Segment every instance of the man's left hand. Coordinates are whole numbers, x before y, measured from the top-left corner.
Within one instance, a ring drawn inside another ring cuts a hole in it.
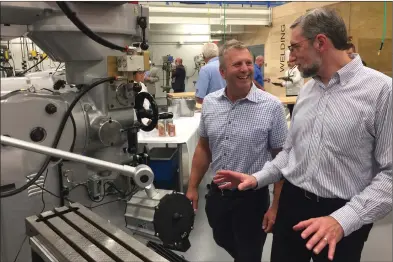
[[[267,233],[271,233],[274,225],[275,223],[277,212],[277,207],[271,206],[273,207],[270,207],[266,213],[265,213],[263,221],[263,225],[262,227],[266,234]]]
[[[318,254],[324,249],[326,245],[329,245],[328,256],[329,260],[333,260],[334,255],[336,246],[339,241],[343,238],[344,234],[343,229],[336,219],[330,216],[314,218],[299,223],[292,228],[296,231],[299,231],[305,229],[300,236],[305,239],[314,234],[307,243],[306,246],[309,250],[313,249],[314,253]]]

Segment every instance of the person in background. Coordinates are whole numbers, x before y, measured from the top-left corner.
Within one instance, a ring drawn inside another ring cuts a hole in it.
[[[150,70],[146,72],[144,78],[144,82],[146,83],[147,91],[155,98],[156,91],[156,87],[155,83],[159,81],[159,68],[155,66],[155,64],[150,61]]]
[[[276,157],[273,161],[267,163],[262,170],[251,175],[228,171],[219,171],[213,181],[220,184],[219,188],[257,189],[284,179],[274,231],[272,249],[271,262],[309,262],[311,258],[316,262],[360,262],[362,250],[374,223],[388,215],[392,209],[392,78],[380,72],[364,66],[358,54],[347,55],[347,29],[343,19],[333,10],[326,8],[316,8],[297,19],[291,26],[290,61],[296,64],[303,77],[313,77],[301,89],[294,110],[289,134],[283,150]]]
[[[192,202],[195,211],[198,207],[198,187],[210,164],[213,173],[226,168],[248,173],[253,173],[260,169],[266,161],[272,160],[281,149],[287,136],[287,125],[283,106],[279,100],[272,95],[257,88],[253,83],[253,66],[252,55],[244,44],[236,40],[230,40],[221,47],[219,56],[220,72],[227,83],[226,87],[209,94],[204,98],[200,124],[198,131],[200,137],[193,158],[189,185],[186,195]],[[263,246],[266,240],[267,232],[271,232],[275,219],[282,183],[275,184],[273,204],[269,209],[270,200],[268,187],[264,187],[257,190],[242,191],[236,190],[220,190],[216,184],[212,183],[206,199],[205,211],[210,225],[213,231],[213,237],[216,243],[223,248],[233,257],[236,262],[261,262]]]
[[[288,71],[287,69],[283,77],[277,78],[285,81],[281,82],[281,86],[286,88],[286,96],[298,96],[300,89],[304,84],[304,79],[301,74],[297,67],[293,62],[289,61],[287,62],[288,66]],[[287,106],[291,116],[292,116],[293,108],[294,108],[294,104],[288,104]]]
[[[200,69],[199,76],[196,85],[196,91],[195,95],[197,103],[202,104],[204,97],[210,93],[214,92],[218,90],[226,87],[226,81],[222,77],[219,70],[219,58],[218,60],[219,49],[215,43],[208,43],[203,46],[202,54],[206,65]]]
[[[174,91],[174,93],[185,92],[185,84],[186,72],[184,67],[182,63],[184,63],[183,62],[181,58],[176,58],[175,61],[175,65],[172,72],[172,88]]]
[[[254,83],[259,89],[264,90],[264,82],[270,82],[270,80],[269,78],[265,79],[264,77],[264,73],[263,72],[262,67],[264,64],[264,57],[262,56],[258,56],[255,58],[254,71]]]
[[[355,53],[356,53],[356,48],[354,44],[350,42],[351,43],[348,43],[347,55],[348,54],[350,56]],[[363,65],[366,66],[368,65],[362,60]]]

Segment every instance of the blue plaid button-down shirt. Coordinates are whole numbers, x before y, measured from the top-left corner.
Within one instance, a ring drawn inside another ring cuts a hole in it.
[[[239,100],[234,103],[229,100],[225,93],[226,88],[212,93],[205,97],[203,105],[199,130],[199,135],[208,139],[212,157],[211,169],[215,172],[221,169],[231,170],[249,174],[259,171],[264,165],[266,161],[271,160],[271,155],[268,149],[273,148],[280,148],[284,145],[287,134],[287,125],[284,112],[284,108],[279,99],[272,95],[259,89],[254,84],[246,98]]]

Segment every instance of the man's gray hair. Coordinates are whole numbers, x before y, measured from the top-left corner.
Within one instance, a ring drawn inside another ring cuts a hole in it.
[[[235,49],[241,50],[246,49],[248,50],[247,46],[242,42],[235,39],[233,39],[228,41],[223,45],[222,45],[219,51],[219,59],[220,69],[224,69],[225,67],[225,63],[224,56],[227,51],[234,48]]]
[[[344,50],[348,49],[348,43],[347,31],[345,23],[341,16],[338,15],[337,12],[329,8],[324,7],[322,8],[317,8],[310,11],[304,15],[295,20],[295,22],[289,27],[292,29],[298,26],[302,29],[302,35],[307,39],[313,42],[318,34],[323,34],[327,36],[332,42],[335,48],[339,50]]]
[[[202,53],[203,57],[207,59],[210,59],[218,56],[219,52],[218,46],[214,43],[207,43],[203,46]]]
[[[264,59],[264,56],[260,55],[259,55],[257,56],[256,56],[255,60],[262,59]]]

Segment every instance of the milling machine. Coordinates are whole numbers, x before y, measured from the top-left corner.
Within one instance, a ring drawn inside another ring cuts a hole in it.
[[[133,232],[140,232],[167,247],[184,251],[190,247],[188,239],[194,220],[194,214],[191,204],[182,193],[152,188],[154,176],[149,166],[148,151],[140,152],[138,145],[138,130],[153,131],[159,118],[157,105],[151,95],[141,91],[141,85],[133,80],[133,71],[149,70],[149,58],[147,40],[148,9],[136,4],[120,2],[1,2],[1,23],[9,25],[27,25],[26,35],[54,61],[66,63],[65,80],[57,79],[52,89],[42,88],[27,79],[15,78],[1,84],[1,133],[2,137],[1,156],[1,190],[2,210],[1,261],[13,261],[25,234],[20,233],[24,230],[19,222],[26,217],[26,233],[29,237],[33,261],[46,258],[50,261],[73,261],[69,258],[74,255],[88,261],[102,261],[93,253],[102,251],[114,261],[125,261],[121,249],[126,249],[142,261],[165,260],[157,254],[166,256],[153,245],[155,251],[146,252],[139,242],[123,242],[133,237],[119,237],[120,231],[83,207],[95,202],[100,202],[107,197],[116,197],[127,202],[126,215],[132,223]],[[49,192],[61,200],[51,204],[55,207],[61,207],[33,216],[44,192]],[[39,146],[59,149],[61,153],[55,155],[35,150]],[[61,247],[51,245],[51,241],[61,241]],[[108,245],[108,241],[114,241],[119,247]],[[28,261],[28,251],[20,261]],[[149,100],[149,108],[144,107],[144,100]],[[67,151],[74,153],[72,158],[67,158]],[[12,143],[4,143],[8,136],[12,139]],[[64,207],[67,202],[80,202]],[[100,238],[93,238],[99,230]],[[25,147],[20,146],[25,142],[31,142]],[[84,163],[85,158],[94,159]]]
[[[160,87],[162,88],[164,92],[169,93],[172,88],[171,81],[171,75],[173,68],[172,64],[174,61],[174,60],[173,56],[169,55],[167,55],[162,57],[162,62],[163,78],[163,85]]]

